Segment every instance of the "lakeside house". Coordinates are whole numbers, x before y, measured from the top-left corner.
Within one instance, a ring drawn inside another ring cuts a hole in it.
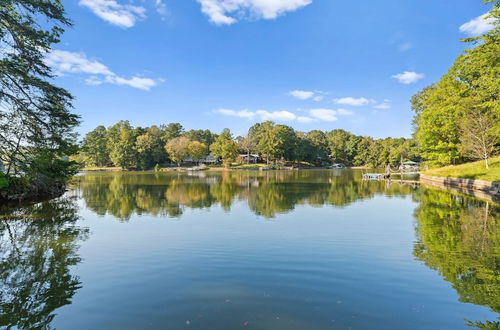
[[[261,158],[260,157],[258,154],[239,154],[238,157],[238,161],[241,163],[251,164],[255,164],[258,163]]]
[[[183,163],[196,164],[215,165],[219,163],[219,159],[215,157],[212,155],[208,155],[200,159],[194,159],[190,157],[186,158]]]

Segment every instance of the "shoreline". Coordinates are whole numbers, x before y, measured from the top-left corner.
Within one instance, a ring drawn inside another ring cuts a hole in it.
[[[420,182],[432,186],[448,190],[452,190],[477,197],[490,200],[494,202],[500,202],[500,182],[461,178],[433,176],[424,174],[420,174]]]

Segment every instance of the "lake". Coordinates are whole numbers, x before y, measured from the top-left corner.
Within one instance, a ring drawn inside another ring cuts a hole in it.
[[[361,170],[304,170],[300,171],[162,173],[146,172],[116,173],[89,173],[79,176],[70,191],[59,199],[24,207],[0,209],[0,327],[27,329],[352,329],[468,329],[482,325],[495,329],[500,319],[500,207],[494,203],[434,188],[394,182],[361,180]]]

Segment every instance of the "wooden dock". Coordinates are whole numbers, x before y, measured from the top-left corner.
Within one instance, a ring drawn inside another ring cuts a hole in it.
[[[362,176],[363,180],[383,180],[388,178],[390,177],[386,174],[382,173],[364,173]]]

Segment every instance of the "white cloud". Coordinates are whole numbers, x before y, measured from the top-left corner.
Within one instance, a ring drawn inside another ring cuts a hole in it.
[[[466,23],[465,23],[459,27],[460,32],[465,33],[471,36],[477,36],[489,31],[489,30],[493,29],[494,25],[494,17],[485,18],[489,14],[484,14],[472,19]]]
[[[316,121],[313,118],[305,116],[298,116],[297,119],[298,122],[301,123],[310,123]]]
[[[257,110],[256,113],[263,120],[273,120],[288,121],[292,121],[296,119],[297,117],[296,115],[288,111],[277,111],[271,112],[264,110]]]
[[[286,12],[293,11],[310,4],[314,0],[197,0],[197,2],[201,4],[201,11],[208,16],[210,21],[217,25],[229,25],[237,22],[239,18],[243,18],[247,17],[259,19],[274,19]],[[237,20],[234,16],[238,17]]]
[[[90,77],[85,79],[85,83],[88,85],[95,86],[101,85],[104,81],[100,79],[96,76],[92,76]]]
[[[392,107],[389,104],[384,102],[385,103],[381,103],[373,107],[376,109],[380,109],[382,110],[389,109]]]
[[[119,4],[116,0],[80,0],[78,4],[88,8],[97,16],[111,24],[126,28],[134,26],[137,20],[145,18],[145,8],[140,6],[126,5]]]
[[[149,90],[158,84],[156,80],[134,76],[131,78],[124,78],[116,74],[103,64],[97,61],[88,59],[84,53],[80,53],[58,50],[54,50],[45,56],[45,62],[48,66],[52,67],[56,74],[63,75],[67,73],[86,74],[92,75],[84,80],[89,85],[95,86],[105,83],[109,83],[117,85],[127,85],[134,88],[145,90]]]
[[[294,113],[287,111],[276,111],[272,112],[264,110],[258,110],[253,112],[246,110],[242,110],[238,111],[230,109],[220,109],[213,111],[224,115],[250,119],[258,118],[261,120],[271,120],[288,121],[292,121],[298,118]]]
[[[255,120],[267,120],[291,122],[294,121],[301,123],[309,123],[319,121],[336,121],[338,116],[350,115],[354,114],[351,111],[343,109],[334,110],[330,109],[313,109],[309,110],[309,116],[300,116],[288,111],[275,111],[259,110],[255,111],[226,109],[222,108],[214,111],[216,113],[224,115]]]
[[[155,0],[155,4],[157,13],[163,16],[166,16],[170,14],[168,9],[166,5],[163,1],[164,0]]]
[[[353,112],[349,110],[341,109],[337,109],[339,110],[336,110],[338,115],[353,115]]]
[[[314,91],[298,90],[295,90],[288,92],[288,95],[301,100],[308,100],[310,99],[316,102],[321,102],[324,98],[323,94],[325,94],[325,92],[321,91]]]
[[[126,85],[135,88],[145,90],[149,90],[153,87],[157,85],[157,83],[155,80],[148,78],[144,78],[135,76],[131,78],[127,79],[119,76],[114,75],[112,76],[106,76],[106,82],[113,84],[120,85]]]
[[[312,109],[308,112],[312,117],[319,120],[331,122],[336,121],[338,120],[338,116],[345,115],[350,115],[354,114],[351,111],[343,109],[334,110],[332,109],[326,109],[320,108],[318,109]]]
[[[354,106],[359,106],[366,105],[370,103],[374,103],[374,100],[368,99],[363,97],[359,98],[347,97],[342,98],[334,99],[334,102],[338,104],[342,104]]]
[[[332,122],[338,120],[337,116],[337,112],[335,110],[325,109],[313,109],[309,111],[309,112],[311,116],[320,120]]]
[[[219,109],[214,112],[216,112],[224,115],[233,116],[244,118],[251,118],[255,117],[256,113],[245,110],[237,111],[229,109]]]
[[[425,75],[411,71],[405,71],[405,72],[391,76],[396,79],[401,83],[404,84],[410,84],[414,83],[423,78],[424,78]]]
[[[45,59],[46,64],[53,68],[57,74],[62,75],[65,73],[84,73],[96,75],[98,74],[103,75],[112,75],[113,73],[103,64],[97,61],[87,59],[85,53],[80,53],[57,50],[53,50],[52,52],[48,53]]]
[[[294,91],[290,91],[288,94],[293,97],[301,100],[305,100],[309,99],[313,97],[315,93],[311,91],[297,90],[292,90]]]

